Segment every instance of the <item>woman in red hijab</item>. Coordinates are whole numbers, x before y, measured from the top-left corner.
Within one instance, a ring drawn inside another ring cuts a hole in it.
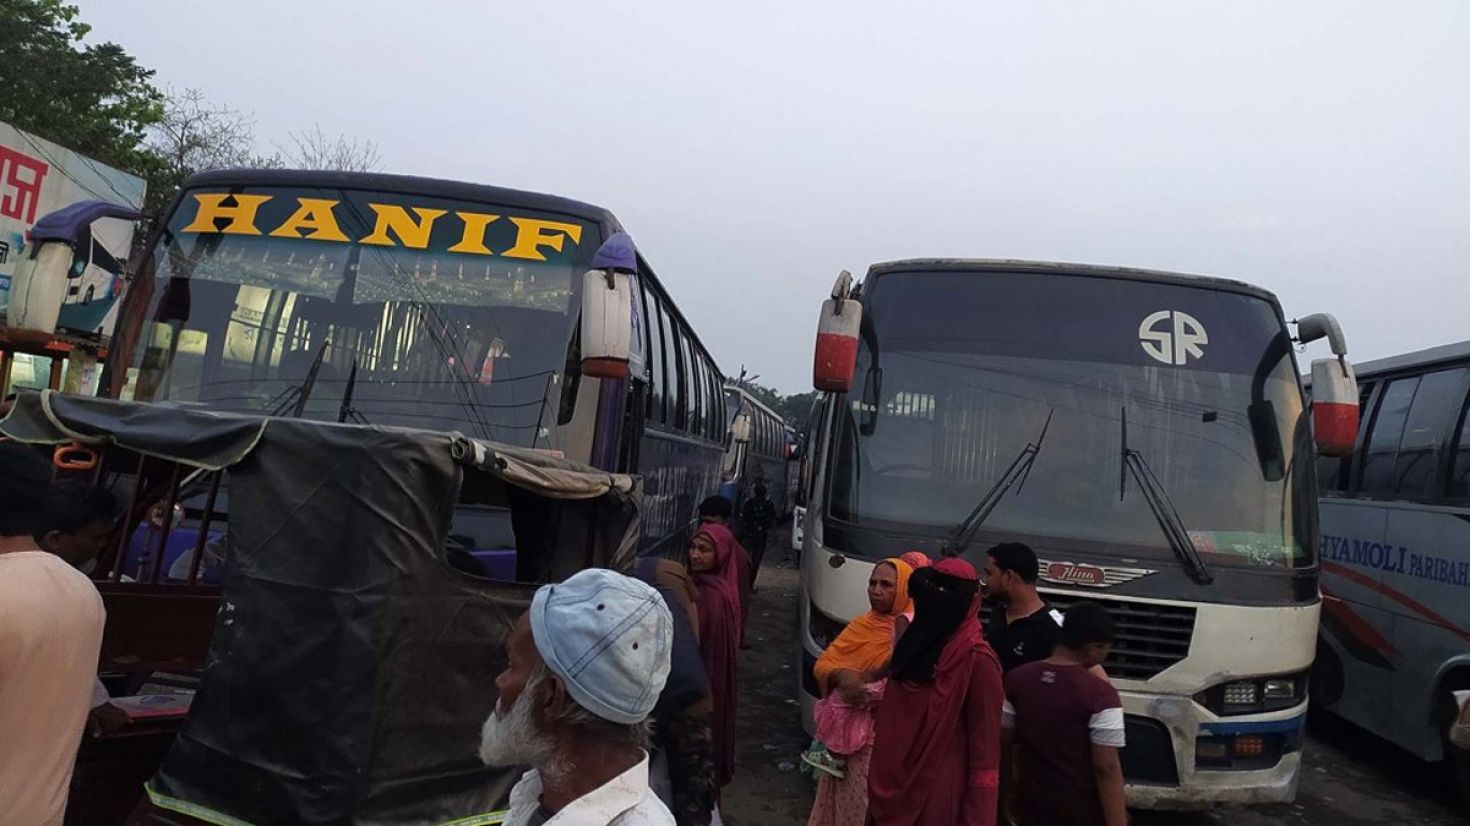
[[[711,720],[716,780],[719,787],[728,784],[733,776],[738,684],[737,663],[742,637],[741,623],[742,603],[741,575],[737,561],[738,545],[728,528],[720,524],[708,523],[700,526],[689,547],[689,565],[698,593],[698,629],[701,654],[709,680],[713,707]]]
[[[975,568],[958,558],[947,558],[912,575],[909,590],[916,607],[915,619],[895,646],[890,679],[876,716],[873,756],[869,771],[869,823],[881,826],[994,826],[996,819],[1003,691],[999,661],[982,636],[978,620],[979,586]]]

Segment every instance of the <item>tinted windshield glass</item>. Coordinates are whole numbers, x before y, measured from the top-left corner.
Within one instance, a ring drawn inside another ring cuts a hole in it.
[[[253,188],[232,195],[218,188],[187,191],[152,257],[152,293],[129,381],[139,400],[174,400],[245,412],[293,416],[300,405],[304,417],[466,432],[522,446],[543,442],[556,417],[562,370],[567,360],[577,280],[601,240],[596,226],[580,219],[504,205],[459,202],[425,196],[326,189]]]
[[[1269,302],[1232,292],[1125,280],[1033,274],[897,273],[879,276],[866,287],[864,332],[852,391],[837,418],[830,515],[849,522],[942,535],[962,519],[1053,416],[1044,444],[1023,485],[1004,496],[981,530],[981,538],[1029,538],[1047,546],[1170,559],[1173,553],[1135,480],[1129,475],[1121,498],[1123,419],[1127,419],[1128,447],[1140,453],[1157,475],[1206,560],[1284,566],[1305,563],[1308,550],[1297,515],[1312,468],[1297,475],[1293,460],[1305,435],[1302,400],[1284,328]]]

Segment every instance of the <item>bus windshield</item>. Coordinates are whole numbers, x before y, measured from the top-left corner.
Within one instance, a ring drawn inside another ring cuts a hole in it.
[[[829,516],[850,524],[943,537],[961,521],[1045,428],[1045,441],[1026,474],[1000,499],[978,535],[992,539],[1021,539],[1052,550],[1074,550],[1167,563],[1176,556],[1137,479],[1124,465],[1125,449],[1146,459],[1202,558],[1212,564],[1292,567],[1309,564],[1310,441],[1287,332],[1273,304],[1258,297],[1221,289],[1137,280],[1068,275],[945,271],[880,273],[865,286],[865,316],[853,389],[836,419]],[[1299,473],[1293,458],[1309,457]]]
[[[204,404],[222,410],[463,432],[512,444],[534,447],[556,425],[580,279],[601,239],[598,226],[578,218],[501,204],[472,203],[414,194],[319,188],[195,188],[184,193],[137,286],[151,291],[124,392],[139,400]]]

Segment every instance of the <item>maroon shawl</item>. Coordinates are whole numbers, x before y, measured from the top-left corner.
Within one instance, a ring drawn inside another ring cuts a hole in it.
[[[741,640],[742,592],[739,562],[740,547],[726,526],[715,524],[701,525],[696,535],[704,535],[715,545],[716,565],[711,571],[692,573],[698,593],[699,640],[701,653],[709,679],[713,703],[712,728],[716,774],[719,785],[726,785],[733,776],[738,686],[737,661]]]
[[[935,664],[932,681],[922,683],[891,679],[876,715],[874,752],[868,779],[870,823],[892,826],[955,824],[994,826],[996,813],[1000,751],[1000,716],[1003,694],[999,661],[983,637],[976,613],[980,604],[975,596],[973,606],[945,642]],[[977,579],[972,565],[953,558],[939,561],[933,569],[945,575],[966,580]]]

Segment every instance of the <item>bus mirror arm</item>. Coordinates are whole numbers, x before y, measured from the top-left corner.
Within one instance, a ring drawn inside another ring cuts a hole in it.
[[[1304,345],[1324,338],[1328,338],[1330,349],[1343,362],[1348,352],[1345,336],[1341,327],[1335,316],[1325,313],[1316,313],[1296,319],[1297,331],[1297,341]]]

